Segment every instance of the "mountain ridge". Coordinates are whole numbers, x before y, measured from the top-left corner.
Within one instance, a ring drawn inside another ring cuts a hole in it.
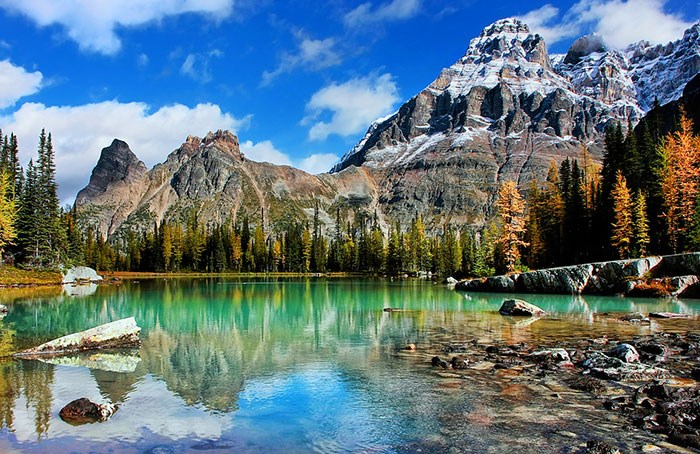
[[[277,223],[311,219],[317,206],[322,222],[330,229],[339,210],[346,216],[377,216],[385,229],[391,221],[404,221],[421,212],[428,228],[438,228],[442,220],[482,226],[491,213],[499,183],[514,179],[522,188],[534,179],[543,179],[551,161],[560,162],[566,157],[580,158],[584,149],[595,162],[602,162],[604,130],[612,123],[634,124],[643,116],[648,98],[639,98],[640,87],[653,87],[664,101],[680,94],[693,68],[700,68],[700,23],[690,28],[681,39],[660,47],[641,42],[623,51],[609,50],[598,36],[580,37],[565,56],[550,57],[543,39],[518,19],[508,18],[490,25],[471,41],[465,54],[419,93],[404,103],[394,114],[374,122],[360,142],[327,174],[313,175],[291,167],[250,161],[241,153],[237,137],[228,131],[211,132],[202,138],[190,136],[161,163],[148,170],[134,162],[139,160],[123,142],[102,154],[88,186],[79,193],[75,204],[104,235],[119,235],[131,229],[142,230],[165,218],[183,220],[194,211],[204,223],[222,223],[243,213],[272,229]],[[110,154],[124,153],[120,161]]]

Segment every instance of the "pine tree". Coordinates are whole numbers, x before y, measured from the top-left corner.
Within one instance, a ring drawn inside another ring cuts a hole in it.
[[[618,171],[616,181],[611,194],[614,206],[615,214],[612,226],[611,244],[615,249],[619,258],[625,259],[630,257],[632,245],[633,231],[633,207],[630,192],[627,186],[626,181],[621,171]]]
[[[529,244],[521,239],[525,232],[525,203],[518,190],[515,182],[511,181],[507,181],[501,185],[496,203],[496,207],[502,221],[502,227],[500,237],[495,241],[503,247],[503,256],[507,272],[514,272],[519,261],[520,257],[520,248]]]

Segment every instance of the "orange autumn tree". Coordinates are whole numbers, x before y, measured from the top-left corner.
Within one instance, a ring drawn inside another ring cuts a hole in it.
[[[700,137],[694,136],[692,120],[686,117],[685,111],[681,109],[681,116],[678,131],[668,135],[664,139],[661,151],[663,159],[663,166],[659,170],[661,178],[661,187],[664,201],[663,216],[666,222],[670,245],[674,252],[681,251],[689,245],[689,235],[693,226],[696,202],[700,188]]]
[[[502,221],[502,227],[500,235],[496,242],[502,246],[504,259],[507,272],[512,272],[516,270],[516,265],[519,261],[520,257],[520,253],[519,248],[530,245],[522,239],[526,231],[525,202],[518,190],[516,183],[513,181],[507,181],[499,188],[498,199],[495,204]]]

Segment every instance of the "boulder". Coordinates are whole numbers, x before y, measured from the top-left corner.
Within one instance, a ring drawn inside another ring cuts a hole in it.
[[[607,355],[612,357],[617,358],[627,363],[639,362],[640,356],[635,347],[627,343],[619,344],[608,351]]]
[[[59,413],[60,418],[66,422],[75,425],[90,423],[107,420],[117,409],[117,406],[109,403],[99,404],[93,402],[86,398],[80,398],[71,402],[62,408]]]
[[[93,269],[88,267],[82,266],[77,267],[73,267],[69,269],[65,272],[63,276],[62,283],[87,282],[98,282],[104,279]]]
[[[547,293],[570,294],[579,294],[583,292],[592,276],[593,268],[591,264],[580,265],[547,269],[528,272],[519,275],[517,282],[516,290],[529,293]]]
[[[564,348],[553,348],[555,349],[543,350],[534,352],[529,355],[529,358],[535,362],[549,366],[566,367],[573,367],[569,353]]]
[[[601,378],[618,381],[647,381],[657,379],[663,379],[671,377],[669,372],[664,369],[646,365],[641,363],[628,363],[616,357],[610,357],[601,352],[594,352],[581,362],[581,366],[594,376]]]
[[[448,287],[454,287],[459,282],[455,278],[450,276],[446,278],[445,283]]]
[[[53,355],[77,352],[94,349],[118,348],[137,347],[141,345],[139,336],[141,328],[137,326],[134,317],[130,317],[105,324],[80,332],[68,335],[45,343],[33,348],[25,350],[14,355],[28,357],[43,355]]]
[[[8,313],[8,309],[6,305],[2,304],[0,304],[0,314],[6,314]]]
[[[502,293],[512,292],[515,291],[515,281],[509,276],[502,275],[500,276],[496,276],[490,277],[486,279],[486,285],[489,290],[490,291]]]
[[[542,316],[546,315],[546,311],[532,304],[520,299],[509,299],[504,301],[499,311],[499,314],[511,316]]]

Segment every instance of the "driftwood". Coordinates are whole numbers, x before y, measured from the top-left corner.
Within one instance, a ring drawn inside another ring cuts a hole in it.
[[[129,317],[66,336],[47,342],[36,347],[16,353],[14,356],[25,357],[48,355],[59,355],[97,349],[122,348],[140,347],[140,340],[139,335],[141,328],[137,326],[134,317]]]

